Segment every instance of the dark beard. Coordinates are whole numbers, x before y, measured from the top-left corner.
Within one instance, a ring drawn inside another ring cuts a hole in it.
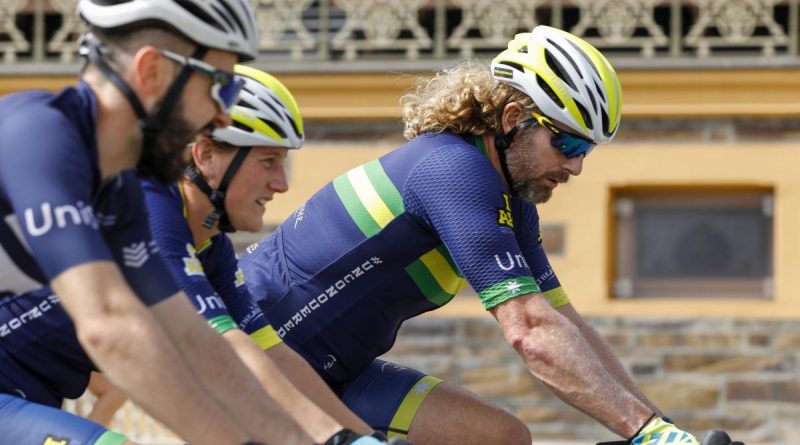
[[[186,147],[192,140],[198,130],[193,128],[183,117],[183,104],[178,101],[171,112],[164,127],[157,137],[153,145],[143,147],[140,160],[137,166],[138,171],[140,175],[154,177],[163,183],[171,183],[177,181],[182,176],[185,164],[184,155]]]
[[[523,151],[530,149],[533,139],[533,131],[526,131],[517,138],[517,141],[513,142],[507,151],[507,160],[506,160],[511,177],[511,189],[513,194],[533,204],[539,204],[547,202],[552,195],[553,189],[537,183],[538,177],[531,177],[529,172],[535,170],[536,158],[527,154]]]

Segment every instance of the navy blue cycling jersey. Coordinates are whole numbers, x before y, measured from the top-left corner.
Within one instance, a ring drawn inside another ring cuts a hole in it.
[[[65,89],[59,93],[36,91],[13,94],[0,100],[0,293],[16,295],[47,285],[51,279],[73,266],[96,261],[116,261],[128,283],[145,304],[153,304],[176,292],[177,288],[162,263],[150,233],[141,190],[134,173],[130,171],[118,174],[103,181],[99,170],[95,131],[96,103],[94,92],[82,81],[77,87]]]
[[[481,139],[447,133],[419,136],[393,152],[341,175],[314,195],[268,238],[248,248],[240,261],[248,287],[281,337],[302,355],[330,382],[350,381],[393,345],[398,328],[405,320],[448,303],[468,280],[488,310],[517,296],[541,291],[554,307],[569,303],[548,261],[541,244],[536,206],[510,195],[487,156]]]
[[[244,283],[244,277],[237,264],[236,256],[230,239],[224,234],[217,234],[200,246],[196,245],[186,217],[187,213],[181,187],[176,184],[167,186],[153,179],[143,179],[142,184],[153,235],[167,266],[178,285],[185,292],[199,312],[217,332],[223,333],[238,326],[265,349],[275,344],[279,339],[259,308],[252,299]]]

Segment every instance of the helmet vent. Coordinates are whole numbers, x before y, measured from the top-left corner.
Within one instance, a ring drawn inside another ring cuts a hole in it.
[[[286,119],[291,125],[295,135],[299,138],[303,137],[302,136],[302,135],[298,129],[295,121],[290,115],[286,114],[283,115]]]
[[[519,64],[514,62],[508,61],[503,61],[502,64],[511,68],[516,69],[516,70],[524,73],[525,71],[522,65]]]
[[[222,31],[226,31],[221,28],[220,24],[218,23],[204,11],[194,4],[193,2],[185,0],[176,0],[176,3],[181,7],[187,10],[189,13],[198,18],[207,24]]]
[[[601,101],[604,102],[606,101],[605,95],[603,94],[603,90],[595,81],[594,85],[597,92],[599,96]]]
[[[233,11],[227,2],[219,2],[225,10],[224,12],[220,11],[214,4],[214,6],[232,29],[241,30],[245,37],[250,38],[247,34],[247,27],[243,25],[239,19],[238,15]],[[235,27],[231,20],[235,21]]]
[[[571,41],[567,41],[577,52],[579,54],[584,58],[586,62],[592,69],[598,78],[600,78],[601,77],[595,65],[595,64],[581,48]]]
[[[588,89],[586,90],[587,94],[589,97],[591,101],[592,105],[592,109],[593,111],[597,110],[597,103],[594,95],[592,91]]]
[[[525,45],[521,47],[520,47],[518,51],[519,53],[523,53],[527,54],[528,52],[528,47],[529,46]]]
[[[575,61],[574,60],[567,51],[555,42],[547,38],[548,43],[549,43],[559,51],[570,63],[581,79],[583,79],[583,76]]]
[[[233,126],[238,129],[249,133],[253,133],[254,131],[252,128],[239,122],[234,120],[233,122]]]
[[[550,51],[545,50],[545,60],[548,66],[552,69],[559,79],[566,83],[574,90],[578,89],[577,88],[571,77],[566,74],[562,65],[555,59]]]
[[[285,139],[286,137],[286,133],[277,125],[274,122],[261,118],[258,119],[260,120],[271,128],[283,138]]]
[[[592,130],[593,128],[592,119],[591,121],[590,115],[584,106],[580,103],[576,101],[575,104],[579,111],[580,111],[582,118],[588,129]]]
[[[604,135],[608,137],[612,137],[612,133],[610,131],[609,118],[607,114],[604,110],[601,110],[602,126],[602,130]]]
[[[536,74],[536,80],[538,85],[559,108],[564,108],[564,104],[557,95],[542,77]]]

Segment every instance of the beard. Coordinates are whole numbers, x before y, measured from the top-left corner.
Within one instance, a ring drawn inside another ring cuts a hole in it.
[[[532,148],[534,131],[527,131],[520,136],[516,142],[512,142],[507,152],[507,163],[511,178],[511,190],[517,196],[533,204],[541,204],[547,202],[553,194],[553,189],[545,184],[549,178],[560,182],[567,182],[570,176],[567,172],[560,170],[545,172],[536,175],[539,160]]]
[[[200,130],[193,128],[184,117],[184,106],[180,101],[174,105],[163,128],[152,145],[143,147],[140,160],[137,166],[140,175],[154,177],[163,183],[172,183],[181,178],[185,165],[185,159],[184,154],[187,146]]]

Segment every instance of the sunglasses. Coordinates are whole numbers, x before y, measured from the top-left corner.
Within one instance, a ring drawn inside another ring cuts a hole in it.
[[[534,120],[541,126],[548,129],[554,135],[551,139],[551,145],[558,150],[568,158],[573,158],[579,156],[587,156],[594,148],[596,144],[585,138],[565,131],[555,126],[549,118],[534,111],[531,114],[532,118],[524,122],[533,122]]]
[[[190,57],[181,55],[165,49],[159,49],[159,52],[168,59],[199,73],[207,76],[212,79],[212,83],[210,91],[210,95],[222,110],[229,113],[238,100],[239,95],[244,85],[244,80],[238,77],[233,73],[219,69],[203,61]]]

